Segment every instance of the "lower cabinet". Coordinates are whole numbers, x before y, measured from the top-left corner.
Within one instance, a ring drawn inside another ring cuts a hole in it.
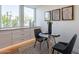
[[[34,38],[35,37],[34,34],[34,29],[31,28],[29,32],[30,33],[29,36],[30,34],[30,39]]]
[[[23,33],[24,32],[20,29],[16,30],[13,30],[12,33],[12,42],[13,44],[21,42],[23,38],[22,39]]]
[[[12,39],[11,35],[11,31],[0,31],[0,48],[2,48],[8,46],[12,44],[12,40],[10,39]]]
[[[29,40],[30,38],[30,29],[23,29],[24,33],[23,37],[25,41],[26,40]]]
[[[34,28],[20,28],[22,29],[18,29],[4,30],[0,30],[0,48],[6,47],[10,45],[14,44],[27,40],[34,38]],[[26,47],[24,47],[19,50],[23,51]]]

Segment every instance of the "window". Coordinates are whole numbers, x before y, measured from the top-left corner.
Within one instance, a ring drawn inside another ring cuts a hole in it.
[[[25,6],[19,5],[21,6],[17,5],[1,5],[0,8],[0,16],[1,14],[0,19],[1,17],[0,22],[0,28],[4,28],[17,27],[23,26],[28,27],[34,27],[35,23],[35,15],[36,17],[35,13],[35,9],[33,8],[29,8]]]
[[[29,27],[33,27],[35,22],[35,9],[26,7],[24,7],[24,26]]]
[[[14,27],[18,27],[20,25],[19,22],[20,24],[19,19],[19,6],[17,5],[2,5],[1,8],[1,28]]]

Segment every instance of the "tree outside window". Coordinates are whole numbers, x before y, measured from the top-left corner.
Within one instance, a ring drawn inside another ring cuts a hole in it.
[[[18,27],[19,25],[19,6],[14,5],[8,6],[10,5],[3,5],[1,6],[2,8],[1,12],[2,10],[1,22],[2,28],[13,27]]]

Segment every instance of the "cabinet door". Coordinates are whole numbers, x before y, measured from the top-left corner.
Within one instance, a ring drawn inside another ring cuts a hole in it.
[[[0,31],[0,48],[2,48],[8,46],[12,44],[11,35],[11,31]]]
[[[13,30],[12,33],[12,40],[13,44],[17,43],[22,42],[22,37],[23,33],[22,30],[18,29],[20,30]]]
[[[34,29],[32,27],[30,30],[30,39],[33,39],[35,37],[34,33]]]
[[[30,38],[30,30],[28,29],[24,29],[24,40],[29,40]]]

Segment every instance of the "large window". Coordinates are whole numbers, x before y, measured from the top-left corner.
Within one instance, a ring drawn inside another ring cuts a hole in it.
[[[36,17],[35,13],[35,9],[33,8],[28,8],[27,6],[15,5],[1,5],[0,8],[0,28],[4,28],[17,27],[23,26],[28,27],[34,27],[35,23],[35,15]]]
[[[14,27],[18,27],[20,25],[19,22],[19,6],[17,5],[2,5],[1,8],[1,28]]]
[[[35,23],[35,9],[26,7],[24,7],[24,26],[29,27],[33,27]]]

